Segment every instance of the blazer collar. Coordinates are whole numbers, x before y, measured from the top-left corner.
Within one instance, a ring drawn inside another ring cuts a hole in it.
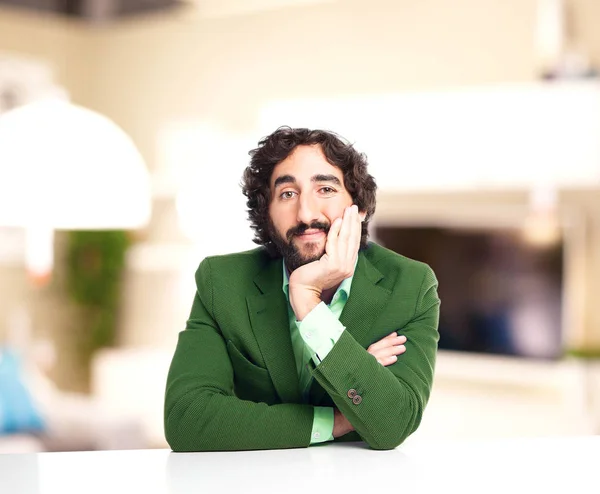
[[[359,344],[365,346],[368,341],[368,336],[372,326],[388,302],[391,291],[378,284],[385,277],[371,262],[362,250],[359,255],[352,286],[352,292],[340,316],[340,321]]]
[[[253,280],[259,292],[246,298],[252,328],[274,385],[283,403],[301,403],[302,399],[291,340],[288,315],[287,302],[282,289],[282,258],[271,260],[258,274]],[[365,348],[371,343],[368,339],[371,328],[387,303],[391,292],[378,284],[385,277],[371,262],[365,252],[360,251],[352,284],[352,290],[340,317],[340,321],[357,342]],[[311,391],[311,402],[315,403],[321,399],[324,392],[316,382]]]
[[[287,301],[282,290],[282,258],[269,261],[253,280],[259,292],[246,297],[252,329],[277,393],[283,403],[302,403],[302,399],[291,339],[288,316]]]

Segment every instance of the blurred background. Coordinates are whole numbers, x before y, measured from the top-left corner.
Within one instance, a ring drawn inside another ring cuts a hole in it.
[[[194,294],[194,271],[204,256],[253,248],[239,181],[251,148],[280,125],[329,128],[348,138],[367,156],[379,188],[372,239],[407,256],[430,263],[439,278],[442,305],[440,349],[433,392],[420,429],[409,439],[600,434],[600,80],[600,2],[591,0],[129,0],[0,0],[0,452],[167,447],[161,425],[166,374],[179,332],[183,329]]]

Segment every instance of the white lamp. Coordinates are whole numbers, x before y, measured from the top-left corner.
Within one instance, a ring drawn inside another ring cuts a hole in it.
[[[52,269],[53,249],[53,234],[54,230],[136,229],[145,226],[149,221],[151,206],[149,175],[144,160],[127,134],[109,119],[97,113],[57,98],[30,103],[0,115],[0,226],[21,227],[27,229],[26,261],[28,270],[35,277],[47,276]]]

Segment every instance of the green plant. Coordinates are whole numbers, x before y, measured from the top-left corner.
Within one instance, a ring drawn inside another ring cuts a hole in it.
[[[583,359],[600,359],[600,348],[596,347],[589,348],[574,348],[567,351],[566,354],[569,356],[578,358]]]
[[[68,235],[66,263],[66,284],[68,293],[77,306],[81,309],[83,325],[79,337],[78,344],[83,361],[88,363],[91,356],[97,349],[114,344],[116,339],[116,329],[118,308],[121,296],[123,271],[125,266],[125,255],[130,242],[127,232],[120,230],[99,230],[95,231],[71,231]]]

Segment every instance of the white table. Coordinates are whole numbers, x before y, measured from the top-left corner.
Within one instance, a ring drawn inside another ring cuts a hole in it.
[[[173,453],[167,450],[144,450],[0,455],[0,494],[135,493],[212,493],[226,492],[253,493],[325,493],[340,492],[363,493],[438,492],[479,493],[500,492],[504,494],[527,493],[600,493],[600,436],[576,437],[500,439],[485,441],[446,441],[410,440],[393,451],[373,451],[360,444],[330,444],[302,449],[269,451],[203,453]]]

